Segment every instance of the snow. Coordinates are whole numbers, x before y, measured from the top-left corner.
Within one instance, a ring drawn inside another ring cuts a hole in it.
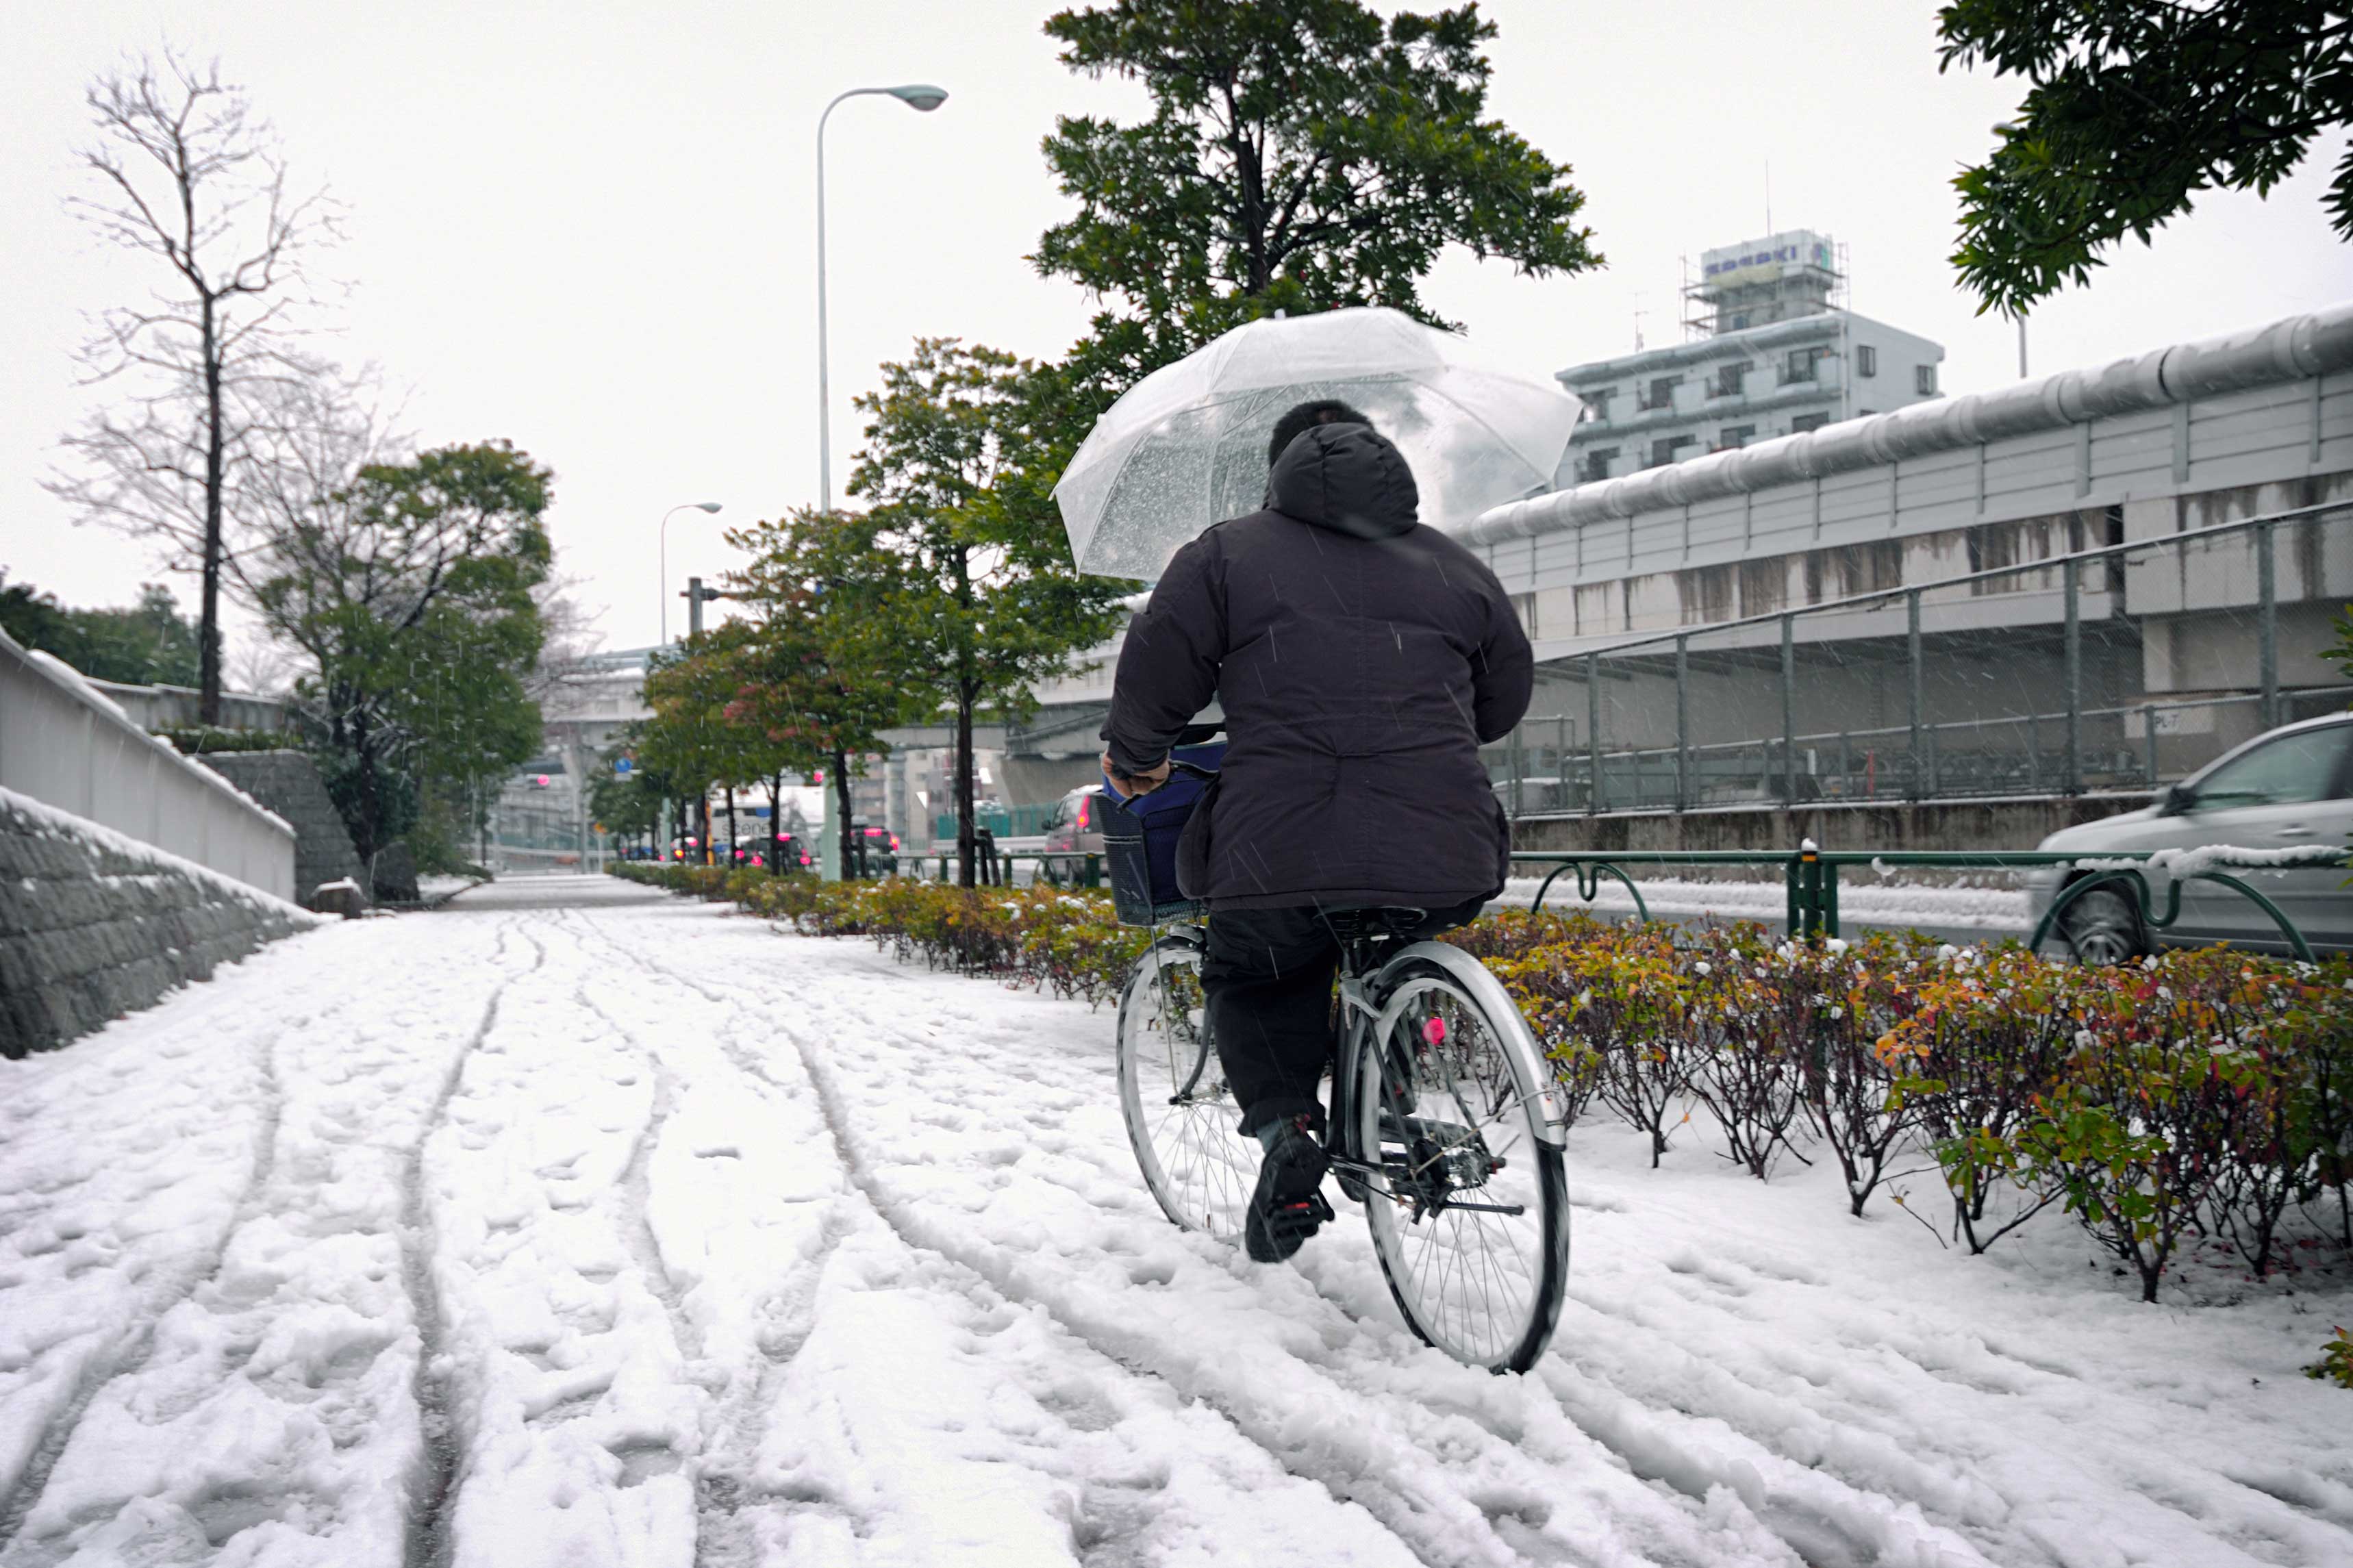
[[[2329,867],[2344,861],[2348,852],[2343,847],[2318,845],[2255,849],[2218,845],[2158,850],[2145,857],[2102,858],[2086,856],[2072,863],[2079,868],[2094,871],[2134,869],[2168,874],[2179,879],[2213,871],[2305,866]]]
[[[1841,880],[1837,894],[1841,922],[1875,926],[1915,926],[1939,930],[1981,931],[1990,934],[2022,934],[2032,926],[2026,891],[2006,887],[1930,887],[1872,884],[1849,872]],[[1718,881],[1643,877],[1638,868],[1630,871],[1651,915],[1781,921],[1787,917],[1788,895],[1784,881]],[[1574,873],[1566,873],[1545,893],[1545,909],[1566,913],[1584,910],[1608,918],[1633,913],[1633,900],[1620,883],[1602,879],[1591,905],[1579,899]],[[1543,878],[1511,878],[1499,902],[1525,907],[1542,886]]]
[[[255,886],[123,833],[119,830],[0,786],[0,807],[29,818],[37,832],[72,841],[79,847],[98,847],[145,863],[160,871],[174,872],[209,887],[216,894],[280,916],[304,922],[317,922],[322,917]],[[233,789],[224,781],[218,781],[224,789]]]
[[[2353,1561],[2348,1394],[2298,1376],[2348,1303],[2325,1289],[2210,1286],[2201,1304],[2147,1307],[2055,1216],[1970,1259],[1886,1205],[1850,1219],[1833,1170],[1797,1168],[1764,1184],[1734,1171],[1688,1126],[1656,1173],[1639,1136],[1588,1120],[1571,1143],[1575,1265],[1556,1347],[1526,1377],[1476,1374],[1419,1345],[1400,1325],[1354,1208],[1284,1268],[1169,1227],[1137,1180],[1113,1091],[1110,1012],[898,964],[866,943],[786,936],[747,916],[599,879],[511,879],[462,894],[447,912],[321,927],[59,1053],[0,1067],[0,1563],[600,1565],[1203,1563],[1427,1564],[2340,1564]]]

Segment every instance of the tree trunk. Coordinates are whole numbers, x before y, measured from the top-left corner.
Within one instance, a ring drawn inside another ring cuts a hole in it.
[[[357,771],[358,828],[354,847],[363,861],[371,861],[381,842],[381,802],[378,795],[375,738],[364,710],[354,710],[352,731],[353,754]]]
[[[727,821],[730,837],[730,858],[726,867],[732,871],[735,866],[739,847],[734,792],[732,782],[724,786]]]
[[[839,823],[838,841],[839,874],[842,879],[850,879],[856,876],[856,865],[853,856],[854,834],[851,820],[850,780],[847,755],[843,750],[837,748],[830,754],[838,808]]]
[[[222,557],[222,499],[225,442],[223,426],[221,349],[217,337],[215,300],[207,290],[202,299],[201,342],[206,406],[204,533],[199,637],[200,650],[200,722],[210,727],[221,722],[221,642],[219,605]]]
[[[771,774],[765,782],[770,805],[768,860],[770,876],[781,875],[783,871],[780,831],[782,776],[781,772]]]
[[[968,889],[976,886],[976,849],[973,751],[973,700],[968,685],[959,684],[957,700],[955,779],[954,784],[957,826],[958,886]]]

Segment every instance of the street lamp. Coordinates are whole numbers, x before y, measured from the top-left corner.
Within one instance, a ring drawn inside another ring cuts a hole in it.
[[[820,452],[820,510],[829,511],[831,503],[829,468],[829,397],[827,351],[827,323],[824,138],[826,123],[834,108],[850,96],[890,95],[924,113],[937,109],[948,97],[944,89],[924,84],[903,84],[895,87],[851,89],[837,96],[821,114],[817,136],[817,205]]]
[[[713,500],[697,503],[683,503],[671,509],[664,514],[660,523],[659,574],[658,589],[661,611],[661,644],[667,647],[667,603],[666,532],[668,521],[678,511],[684,510],[698,510],[710,514],[715,514],[722,510],[722,505]]]

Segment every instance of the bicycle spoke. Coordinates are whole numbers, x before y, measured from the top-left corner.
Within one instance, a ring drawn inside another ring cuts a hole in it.
[[[1463,1360],[1492,1366],[1522,1365],[1548,1335],[1558,1300],[1562,1194],[1557,1178],[1559,1154],[1535,1141],[1537,1085],[1521,1084],[1481,1005],[1435,971],[1406,983],[1406,1005],[1394,1010],[1388,1039],[1368,1044],[1364,1071],[1376,1085],[1375,1104],[1358,1112],[1366,1137],[1378,1140],[1386,1119],[1389,1142],[1379,1146],[1384,1173],[1376,1189],[1387,1202],[1367,1207],[1376,1244],[1407,1320],[1424,1339]]]

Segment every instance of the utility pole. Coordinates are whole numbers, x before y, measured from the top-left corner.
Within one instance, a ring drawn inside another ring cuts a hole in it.
[[[689,601],[689,626],[690,637],[699,637],[702,630],[702,606],[705,603],[727,597],[726,594],[721,590],[704,588],[702,577],[691,576],[688,580],[688,587],[681,595]]]

